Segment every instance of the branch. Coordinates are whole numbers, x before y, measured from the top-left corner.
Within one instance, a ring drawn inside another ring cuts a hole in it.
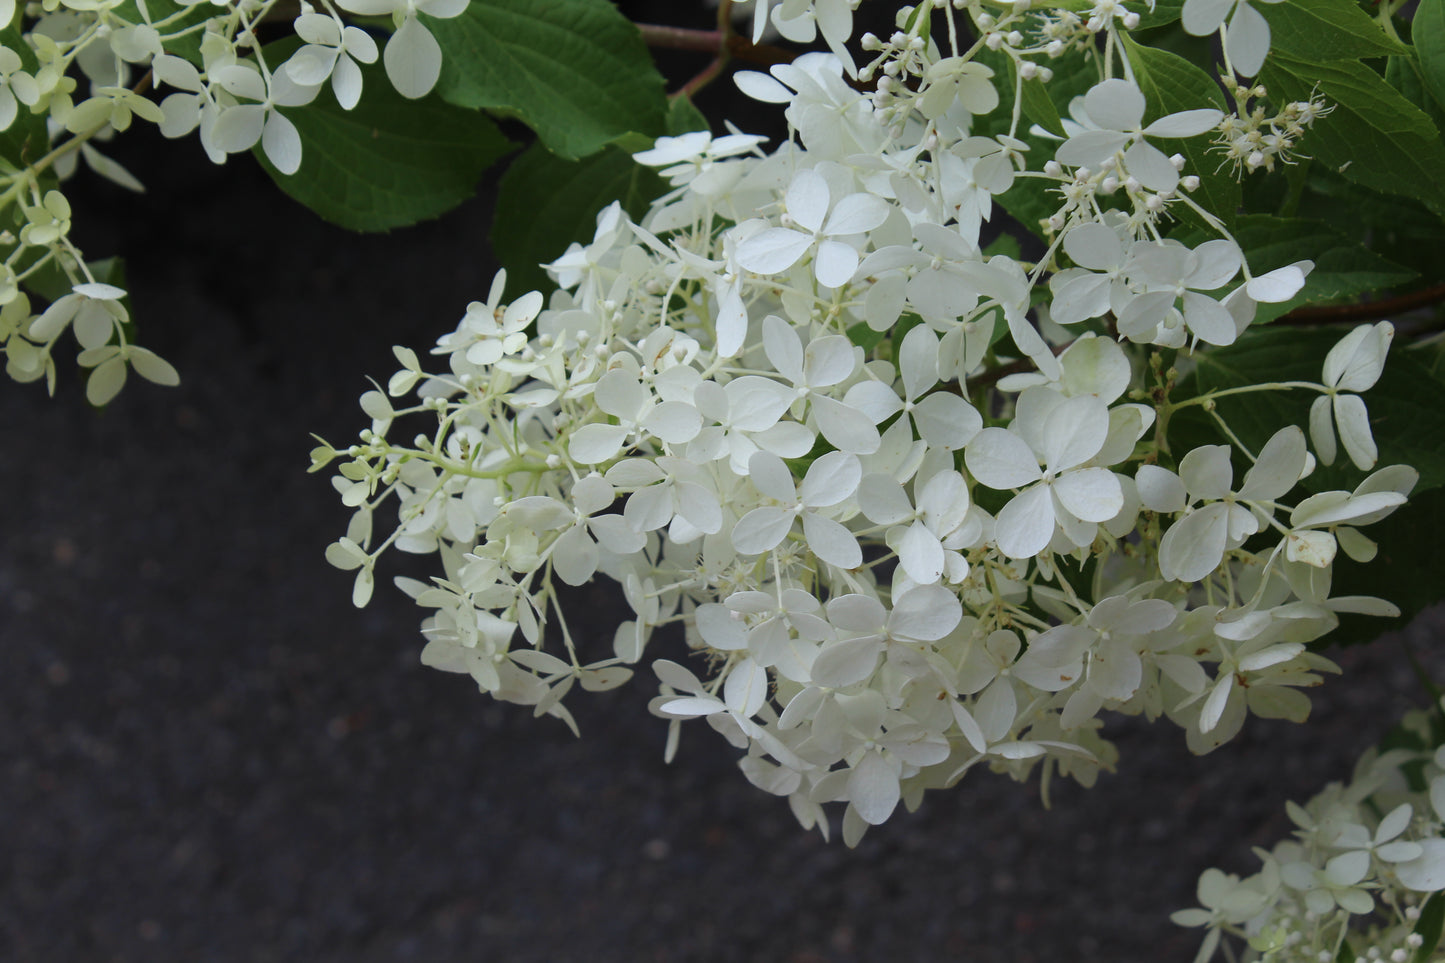
[[[1276,319],[1272,324],[1279,325],[1313,326],[1380,319],[1445,301],[1445,284],[1438,284],[1417,291],[1382,300],[1356,304],[1300,307]]]

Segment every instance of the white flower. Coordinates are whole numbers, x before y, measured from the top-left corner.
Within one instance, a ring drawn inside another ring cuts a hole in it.
[[[1378,457],[1365,402],[1356,394],[1345,394],[1341,392],[1362,392],[1372,387],[1380,377],[1394,332],[1393,326],[1386,320],[1375,324],[1357,327],[1338,342],[1326,356],[1323,373],[1325,393],[1312,403],[1309,421],[1310,435],[1321,463],[1331,466],[1336,458],[1335,426],[1349,458],[1361,470],[1372,469]]]
[[[1220,110],[1209,108],[1195,109],[1167,115],[1142,128],[1146,104],[1142,91],[1133,83],[1116,77],[1094,86],[1084,95],[1083,108],[1087,120],[1095,126],[1075,134],[1058,149],[1055,156],[1059,163],[1098,171],[1106,161],[1122,154],[1123,174],[1132,175],[1143,186],[1155,191],[1173,191],[1179,184],[1179,172],[1164,153],[1147,141],[1146,137],[1182,138],[1198,135],[1214,127],[1224,115]]]
[[[738,245],[736,255],[738,265],[762,276],[784,272],[815,247],[813,267],[819,284],[835,288],[844,285],[852,278],[859,264],[858,250],[854,245],[839,239],[863,234],[879,226],[887,218],[888,206],[881,198],[869,193],[856,193],[843,197],[830,207],[830,191],[826,179],[816,171],[805,169],[795,175],[784,196],[785,222],[797,227],[769,227],[749,236]]]
[[[210,130],[210,141],[218,149],[228,154],[249,150],[259,140],[268,159],[282,174],[293,174],[299,169],[302,157],[302,143],[295,125],[279,111],[278,107],[306,105],[315,98],[318,88],[299,85],[285,72],[264,76],[254,68],[238,64],[216,69],[211,75],[215,83],[234,96],[258,102],[254,104],[235,104],[221,108]]]
[[[796,519],[801,517],[804,536],[810,550],[821,560],[844,569],[856,568],[862,561],[861,549],[855,536],[840,523],[819,512],[852,499],[861,478],[861,466],[856,456],[845,452],[831,452],[820,457],[809,468],[800,487],[795,485],[792,474],[780,458],[767,452],[757,452],[749,461],[749,478],[762,496],[771,501],[743,515],[732,530],[732,546],[743,555],[756,555],[773,550],[789,535]]]
[[[330,78],[338,103],[346,110],[353,109],[359,101],[363,87],[362,73],[356,62],[371,64],[378,58],[378,47],[369,34],[357,27],[344,25],[337,17],[307,12],[297,17],[294,27],[297,34],[306,43],[295,52],[283,67],[298,86],[316,87]]]
[[[1093,395],[1066,398],[1047,387],[1032,388],[1019,400],[1019,415],[1011,429],[985,428],[965,448],[965,463],[978,482],[998,490],[1024,488],[997,514],[995,536],[999,551],[1011,558],[1031,558],[1046,549],[1059,529],[1073,545],[1082,547],[1093,541],[1097,523],[1109,520],[1124,506],[1123,493],[1116,475],[1104,468],[1079,467],[1093,459],[1107,440],[1109,425],[1108,407]]]
[[[1233,343],[1238,335],[1238,328],[1229,310],[1218,300],[1202,292],[1218,289],[1234,278],[1243,262],[1239,247],[1232,240],[1216,239],[1204,243],[1192,250],[1176,242],[1140,243],[1132,246],[1126,270],[1131,282],[1142,290],[1127,301],[1118,315],[1119,332],[1135,342],[1172,344],[1166,318],[1181,316],[1188,331],[1201,340],[1211,344],[1226,345]],[[1175,300],[1182,302],[1182,311],[1176,315]]]

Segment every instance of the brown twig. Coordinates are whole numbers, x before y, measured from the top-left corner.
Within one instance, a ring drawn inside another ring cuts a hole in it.
[[[754,44],[747,38],[736,34],[732,29],[730,12],[731,0],[724,0],[719,4],[717,28],[709,30],[643,23],[636,25],[648,47],[716,53],[715,58],[669,97],[685,96],[690,97],[721,74],[731,58],[766,65],[791,62],[798,56],[796,52],[768,44]]]
[[[1445,284],[1439,284],[1423,289],[1383,300],[1355,304],[1300,307],[1276,319],[1272,324],[1279,325],[1313,326],[1344,323],[1383,318],[1445,301]]]

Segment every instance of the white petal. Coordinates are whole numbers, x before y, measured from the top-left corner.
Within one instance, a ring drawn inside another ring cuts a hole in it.
[[[1246,294],[1255,301],[1270,303],[1278,303],[1286,301],[1295,296],[1303,287],[1306,279],[1305,272],[1299,264],[1292,264],[1255,277],[1246,284]],[[1311,266],[1311,262],[1302,262]]]
[[[1048,485],[1037,485],[1026,490],[1010,501],[998,515],[995,525],[995,539],[1000,551],[1011,558],[1031,558],[1045,549],[1052,538],[1056,527],[1052,496]]]
[[[789,103],[795,96],[793,92],[773,78],[766,74],[754,71],[739,71],[733,75],[734,82],[745,95],[753,99],[768,103]],[[758,3],[759,12],[766,11],[766,3]]]
[[[1307,454],[1304,433],[1298,427],[1291,425],[1276,432],[1260,452],[1256,462],[1247,472],[1239,492],[1241,497],[1253,500],[1274,500],[1282,497],[1290,491],[1303,475],[1306,466]]]
[[[889,634],[896,638],[917,641],[937,641],[952,632],[959,624],[963,615],[962,604],[955,593],[938,585],[927,585],[913,589],[896,602],[889,619]]]
[[[829,188],[823,176],[814,170],[804,169],[796,173],[786,192],[784,201],[787,212],[797,224],[809,232],[816,233],[822,228],[829,204]]]
[[[1223,503],[1214,503],[1183,517],[1166,532],[1160,543],[1159,560],[1161,573],[1165,578],[1189,583],[1198,582],[1214,571],[1222,561],[1228,537],[1228,506]]]
[[[756,714],[766,702],[769,685],[769,678],[766,670],[751,658],[745,658],[732,669],[724,684],[724,701],[729,709],[745,717],[750,717]]]
[[[820,560],[844,569],[855,569],[862,563],[861,548],[855,536],[845,527],[837,522],[809,512],[803,516],[803,530],[810,549]]]
[[[442,57],[440,47],[431,33],[415,16],[408,17],[388,41],[383,54],[383,60],[387,74],[397,92],[409,99],[421,98],[433,89],[439,77]]]
[[[117,395],[126,381],[127,367],[123,359],[117,356],[95,367],[87,380],[86,393],[88,402],[97,407],[105,405]]]
[[[856,273],[859,261],[858,251],[849,244],[840,241],[825,239],[820,242],[814,257],[814,269],[818,282],[825,287],[836,288],[846,285]]]
[[[363,89],[363,77],[360,69],[351,58],[344,56],[338,59],[332,74],[332,88],[339,104],[345,110],[353,110],[359,102]]]
[[[280,173],[288,175],[293,174],[299,169],[302,158],[302,145],[298,131],[292,122],[279,112],[273,110],[266,121],[262,138],[262,146],[267,157]]]
[[[568,585],[579,586],[590,580],[595,572],[599,559],[599,553],[596,545],[580,525],[567,530],[557,541],[551,557],[554,572]]]
[[[797,494],[791,472],[781,458],[766,452],[759,452],[752,455],[749,460],[748,469],[749,478],[761,494],[782,503],[791,505],[797,503]]]
[[[211,130],[211,141],[215,147],[227,153],[237,153],[250,149],[262,136],[266,110],[261,105],[238,105],[226,109],[220,114]]]
[[[886,821],[896,807],[901,795],[898,775],[892,766],[876,752],[868,752],[850,772],[847,783],[847,794],[852,807],[869,825],[878,825]]]
[[[1187,453],[1180,463],[1180,475],[1192,497],[1214,500],[1223,498],[1229,493],[1232,482],[1232,471],[1229,446],[1210,445],[1196,448]]]
[[[1081,520],[1091,522],[1104,522],[1114,517],[1123,506],[1123,494],[1118,478],[1106,468],[1089,468],[1065,472],[1053,482],[1053,491],[1067,510]]]
[[[829,442],[841,451],[868,454],[878,450],[882,438],[872,421],[862,412],[843,403],[822,395],[813,395],[811,399],[812,412],[820,431]]]
[[[1076,396],[1067,399],[1052,410],[1045,421],[1042,439],[1045,459],[1050,471],[1060,472],[1086,462],[1097,454],[1107,437],[1109,425],[1107,406],[1098,398],[1091,396]]]
[[[818,685],[833,688],[845,688],[867,679],[875,671],[883,644],[875,637],[863,637],[830,643],[823,647],[814,661],[810,673],[813,681]]]
[[[1378,453],[1371,431],[1367,409],[1363,399],[1356,395],[1335,395],[1333,408],[1339,431],[1340,440],[1353,463],[1362,470],[1368,470],[1374,466],[1378,457]]]
[[[1142,184],[1151,190],[1163,192],[1172,191],[1178,186],[1180,175],[1164,153],[1146,141],[1140,140],[1133,144],[1126,152],[1124,158],[1125,169]]]
[[[1327,395],[1321,395],[1312,402],[1309,417],[1310,436],[1319,461],[1326,466],[1332,465],[1336,459],[1337,449],[1334,428],[1332,399]]]
[[[868,193],[858,193],[844,197],[837,203],[823,228],[823,234],[835,236],[866,233],[880,226],[887,218],[889,210],[888,204],[879,196]]]
[[[965,462],[969,472],[983,485],[998,490],[1019,488],[1043,477],[1037,459],[1027,444],[1017,434],[1001,428],[985,428],[965,447]]]
[[[769,551],[782,542],[792,527],[794,514],[776,507],[764,506],[748,512],[734,526],[731,537],[735,550],[744,555],[756,555]]]
[[[1418,892],[1433,892],[1445,889],[1445,839],[1437,838],[1424,839],[1419,841],[1424,851],[1420,857],[1403,863],[1396,864],[1393,868],[1395,875],[1406,888]]]
[[[744,269],[760,275],[772,275],[786,270],[796,263],[811,246],[814,238],[810,235],[784,228],[768,228],[750,237],[738,246],[736,256],[737,264]]]
[[[857,456],[846,452],[831,452],[822,456],[809,468],[799,493],[800,501],[811,508],[829,507],[853,496],[857,489],[862,476],[862,466]]]
[[[1199,135],[1215,127],[1224,116],[1220,110],[1200,108],[1177,112],[1158,119],[1143,129],[1146,135],[1169,138],[1183,138]]]
[[[1126,80],[1114,78],[1093,86],[1085,95],[1084,106],[1090,120],[1102,128],[1117,131],[1130,131],[1138,129],[1144,116],[1146,104],[1144,95],[1136,85]]]
[[[944,551],[938,537],[921,521],[915,521],[900,537],[888,541],[889,546],[897,553],[900,564],[910,579],[922,585],[930,585],[938,582],[943,573],[945,561]]]
[[[1269,51],[1271,38],[1268,21],[1246,2],[1240,2],[1230,20],[1230,28],[1227,34],[1226,49],[1231,65],[1235,72],[1245,77],[1252,77],[1258,73]]]

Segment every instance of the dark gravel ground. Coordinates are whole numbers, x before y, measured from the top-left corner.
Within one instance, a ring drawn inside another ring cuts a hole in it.
[[[983,773],[870,834],[855,852],[801,832],[782,801],[754,791],[734,768],[730,749],[700,725],[687,732],[676,764],[661,762],[665,724],[647,715],[648,683],[571,701],[585,735],[478,696],[469,680],[422,668],[416,609],[390,589],[363,612],[349,606],[349,579],[321,559],[347,518],[325,477],[305,474],[311,431],[342,441],[364,424],[355,398],[392,370],[391,343],[425,346],[454,324],[467,300],[485,296],[491,274],[485,198],[418,229],[359,239],[323,225],[276,193],[247,157],[215,170],[191,143],[169,150],[146,202],[94,187],[76,198],[91,255],[125,252],[145,341],[182,370],[180,389],[132,383],[105,412],[92,411],[72,370],[52,400],[35,386],[0,385],[3,516],[0,539],[0,961],[793,961],[1188,961],[1197,937],[1168,923],[1168,912],[1192,904],[1197,873],[1215,863],[1250,871],[1249,845],[1268,845],[1290,829],[1281,807],[1335,779],[1420,696],[1399,655],[1402,635],[1439,666],[1440,610],[1377,644],[1340,655],[1347,673],[1318,692],[1309,726],[1251,721],[1239,740],[1206,759],[1190,757],[1177,730],[1124,720],[1112,727],[1124,759],[1091,790],[1056,785],[1052,811],[1027,787]],[[578,595],[596,640],[607,640],[623,606],[606,585]]]

